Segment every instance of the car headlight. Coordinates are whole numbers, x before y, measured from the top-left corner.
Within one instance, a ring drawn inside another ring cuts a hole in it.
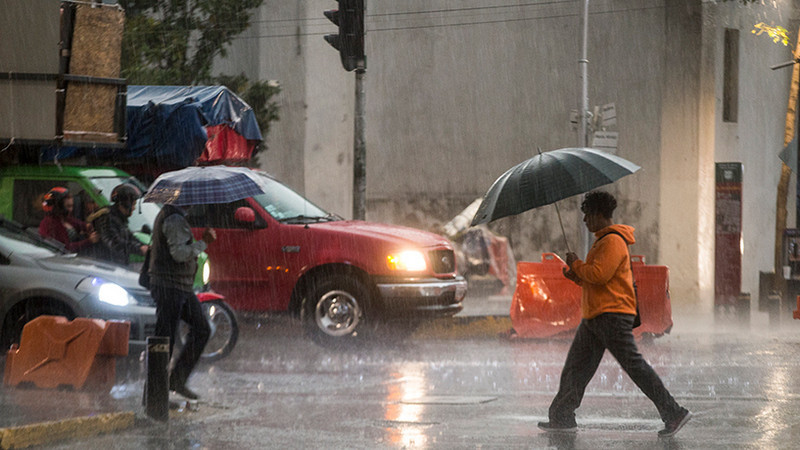
[[[76,289],[89,294],[93,294],[102,302],[116,306],[125,306],[136,303],[135,299],[122,287],[115,283],[109,282],[97,277],[89,277],[84,279],[77,285]]]
[[[203,264],[202,273],[202,280],[204,285],[208,284],[210,279],[210,264],[207,259]]]
[[[414,272],[419,272],[427,270],[427,264],[424,256],[422,252],[415,250],[407,250],[387,255],[387,264],[391,270]]]

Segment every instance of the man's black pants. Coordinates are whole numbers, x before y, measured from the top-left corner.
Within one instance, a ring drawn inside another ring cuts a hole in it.
[[[192,292],[160,286],[153,286],[151,292],[156,303],[157,322],[156,323],[155,336],[170,336],[170,357],[172,356],[175,339],[176,340],[180,319],[190,325],[186,343],[175,361],[175,365],[171,373],[169,383],[171,387],[179,387],[185,385],[203,350],[210,336],[210,328],[196,295]]]
[[[674,399],[665,387],[661,379],[638,351],[632,331],[634,315],[606,313],[591,319],[582,320],[569,350],[561,376],[559,390],[549,409],[549,418],[551,422],[568,426],[575,426],[575,410],[580,406],[586,387],[595,373],[602,359],[604,353],[607,348],[625,371],[639,388],[655,405],[662,419],[666,422],[680,416],[684,410]]]

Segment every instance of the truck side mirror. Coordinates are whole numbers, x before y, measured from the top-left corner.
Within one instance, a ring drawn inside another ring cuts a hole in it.
[[[255,213],[252,208],[246,207],[240,207],[235,210],[234,218],[237,223],[250,226],[254,226],[256,221]]]

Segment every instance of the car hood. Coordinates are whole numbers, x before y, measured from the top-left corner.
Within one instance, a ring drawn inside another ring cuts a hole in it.
[[[446,246],[451,246],[450,241],[443,237],[434,233],[426,231],[402,226],[379,223],[354,220],[341,220],[343,221],[325,222],[314,224],[309,226],[322,230],[335,233],[344,233],[361,236],[365,238],[376,238],[399,245],[406,245],[411,244],[425,248],[429,247]]]
[[[138,283],[138,273],[119,266],[92,259],[80,257],[68,254],[37,259],[37,263],[45,269],[51,271],[56,271],[70,273],[83,276],[93,276],[98,277],[110,282],[116,283],[125,288],[141,289]]]

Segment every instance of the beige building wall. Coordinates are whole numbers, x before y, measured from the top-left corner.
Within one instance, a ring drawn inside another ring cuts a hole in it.
[[[714,161],[742,161],[745,165],[743,292],[758,293],[758,270],[771,270],[775,188],[778,174],[777,156],[788,93],[789,71],[775,72],[764,67],[791,58],[790,50],[749,32],[757,21],[780,24],[793,20],[794,0],[747,5],[696,0],[592,0],[589,21],[589,105],[616,104],[619,137],[617,154],[641,165],[643,170],[606,188],[620,198],[619,219],[637,227],[637,243],[631,250],[651,264],[668,264],[675,312],[698,310],[710,312],[713,304]],[[366,49],[367,215],[367,219],[435,229],[482,195],[505,169],[542,151],[576,145],[577,133],[569,121],[570,110],[577,109],[580,92],[579,67],[581,1],[526,3],[499,1],[492,9],[479,0],[411,0],[400,2],[368,0]],[[269,148],[259,164],[326,209],[351,217],[354,74],[342,70],[337,53],[321,37],[335,28],[321,13],[337,6],[333,0],[282,1],[266,0],[255,26],[235,44],[218,70],[281,81],[281,118],[268,137]],[[518,260],[539,260],[542,252],[566,252],[554,207],[550,206],[492,223],[491,228],[510,239]],[[734,125],[721,122],[721,45],[725,26],[740,28],[740,120]],[[577,197],[559,202],[571,247],[579,248],[582,226]]]

